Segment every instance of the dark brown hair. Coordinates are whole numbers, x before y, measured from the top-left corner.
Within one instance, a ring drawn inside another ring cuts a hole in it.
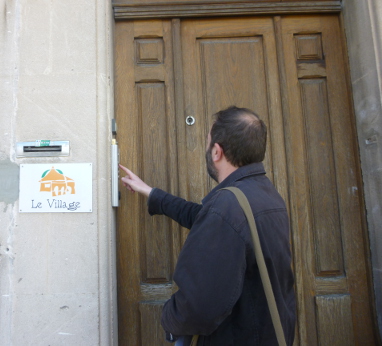
[[[228,161],[237,168],[251,163],[264,161],[266,147],[267,129],[265,123],[251,110],[244,108],[240,108],[232,106],[220,111],[214,115],[215,120],[212,126],[210,134],[211,136],[210,149],[216,143],[221,146]]]

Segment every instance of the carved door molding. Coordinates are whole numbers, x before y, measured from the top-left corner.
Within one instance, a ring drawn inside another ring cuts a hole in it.
[[[193,0],[189,1],[169,0],[164,1],[158,0],[154,1],[150,0],[113,0],[114,15],[116,19],[140,19],[177,18],[206,17],[253,15],[265,15],[305,14],[314,13],[340,13],[342,6],[340,0],[332,1],[328,0],[314,1],[316,0],[294,1],[252,1],[233,0],[227,1],[215,1],[207,2],[203,0]]]

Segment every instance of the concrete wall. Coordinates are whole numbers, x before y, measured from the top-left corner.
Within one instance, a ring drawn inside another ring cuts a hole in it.
[[[115,259],[114,242],[114,217],[110,202],[110,120],[113,114],[112,47],[112,12],[110,2],[103,0],[67,0],[63,1],[43,0],[0,0],[0,262],[0,345],[116,345]],[[18,213],[18,173],[20,163],[44,163],[50,162],[90,162],[93,166],[93,213],[56,213],[34,214]],[[70,140],[71,154],[68,158],[20,159],[15,158],[15,143],[21,141],[33,141],[37,139]]]
[[[343,12],[348,46],[353,95],[363,178],[370,246],[373,278],[379,329],[382,336],[382,207],[382,64],[382,0],[343,0]]]

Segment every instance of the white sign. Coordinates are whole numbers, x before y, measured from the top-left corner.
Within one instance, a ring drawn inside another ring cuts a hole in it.
[[[51,163],[45,164],[20,164],[20,179],[19,212],[92,212],[92,163],[73,163],[71,164]]]

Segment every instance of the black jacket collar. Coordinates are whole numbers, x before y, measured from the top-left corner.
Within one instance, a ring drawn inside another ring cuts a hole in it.
[[[223,181],[214,188],[211,191],[202,201],[203,205],[208,202],[215,193],[217,191],[228,186],[232,186],[233,183],[242,179],[246,177],[263,174],[266,174],[262,161],[257,163],[253,163],[245,166],[240,167],[223,180]]]

